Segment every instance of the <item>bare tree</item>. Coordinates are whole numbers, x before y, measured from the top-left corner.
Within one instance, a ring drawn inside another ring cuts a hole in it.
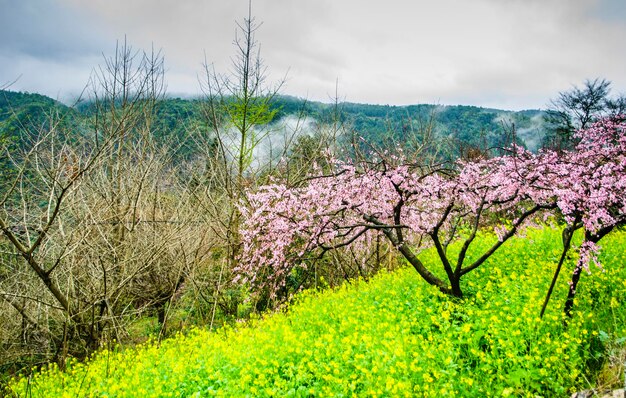
[[[3,266],[13,277],[3,279],[0,294],[4,300],[14,308],[29,326],[52,338],[45,342],[59,359],[67,353],[69,334],[75,332],[89,339],[90,332],[82,327],[79,310],[75,307],[65,279],[60,277],[58,272],[66,254],[72,252],[76,239],[75,234],[64,244],[59,244],[54,238],[64,227],[63,216],[67,199],[78,189],[79,183],[97,163],[105,151],[111,148],[111,140],[104,141],[97,147],[77,147],[69,142],[68,135],[57,129],[58,123],[53,123],[50,131],[43,131],[37,136],[27,152],[21,156],[11,153],[17,175],[11,183],[4,187],[0,201],[2,208],[0,223],[5,251]],[[57,318],[60,324],[55,331],[50,330],[49,323],[40,321],[41,316]],[[33,305],[37,308],[36,315],[31,315],[29,309]]]
[[[198,199],[213,220],[213,231],[222,243],[216,271],[207,286],[208,292],[204,297],[210,297],[213,304],[212,319],[218,306],[227,315],[236,316],[242,298],[238,288],[230,284],[231,276],[230,272],[236,263],[240,244],[239,232],[240,214],[238,207],[244,197],[243,192],[264,173],[264,166],[272,167],[271,161],[268,165],[253,164],[263,141],[267,143],[275,127],[271,123],[278,110],[272,105],[284,81],[271,85],[266,84],[267,69],[260,55],[260,46],[254,37],[259,26],[253,17],[250,1],[247,17],[237,24],[234,42],[235,52],[229,73],[224,74],[216,72],[214,66],[206,62],[201,87],[205,94],[204,114],[211,131],[197,141],[205,149],[206,169],[203,192],[198,191]],[[281,145],[278,155],[286,153],[288,145]],[[285,138],[285,143],[292,140]]]
[[[152,125],[155,110],[164,93],[163,60],[158,52],[139,53],[123,42],[92,78],[94,93],[89,126],[79,131],[65,131],[60,123],[48,123],[51,129],[39,131],[23,155],[7,152],[17,171],[15,179],[2,189],[0,220],[2,254],[0,258],[0,290],[4,324],[13,324],[14,341],[42,361],[54,359],[62,366],[68,355],[83,357],[112,339],[124,340],[127,324],[140,314],[155,313],[164,332],[170,304],[181,292],[187,278],[208,255],[212,245],[192,200],[192,193],[171,160],[173,144],[155,141]]]
[[[548,132],[544,140],[544,145],[550,147],[558,149],[570,149],[577,144],[573,134],[577,130],[586,128],[601,118],[622,115],[626,112],[626,98],[622,95],[610,98],[611,82],[605,79],[597,78],[593,80],[585,80],[582,88],[575,86],[569,91],[560,92],[557,98],[550,101],[546,114],[546,119]]]

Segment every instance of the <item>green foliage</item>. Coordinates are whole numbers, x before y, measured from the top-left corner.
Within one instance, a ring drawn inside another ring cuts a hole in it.
[[[238,166],[238,175],[241,176],[247,170],[254,160],[254,151],[260,142],[269,132],[263,129],[263,126],[271,122],[278,110],[272,107],[273,95],[262,95],[264,96],[245,97],[241,98],[233,97],[228,97],[218,105],[218,110],[228,115],[226,119],[226,128],[233,127],[239,134],[237,138],[238,152],[237,156]]]
[[[564,396],[586,385],[585,381],[600,364],[605,342],[626,338],[626,271],[624,267],[626,234],[621,231],[606,239],[601,258],[605,270],[593,269],[580,284],[573,320],[564,328],[561,305],[567,291],[567,275],[560,280],[551,306],[543,320],[537,316],[561,248],[559,231],[547,229],[526,231],[526,237],[513,239],[483,267],[467,277],[468,297],[459,301],[443,295],[423,281],[410,269],[380,274],[367,283],[355,282],[332,291],[300,293],[289,309],[215,332],[199,329],[160,344],[150,343],[135,349],[102,351],[86,364],[71,364],[66,372],[60,372],[54,365],[29,379],[13,380],[12,388],[17,395],[38,397],[75,396],[92,397],[235,396],[239,397],[274,396],[312,397],[323,396],[459,396],[470,397],[507,396]],[[425,263],[437,261],[435,252],[424,252],[421,257]],[[483,236],[480,241],[488,244],[489,237]]]

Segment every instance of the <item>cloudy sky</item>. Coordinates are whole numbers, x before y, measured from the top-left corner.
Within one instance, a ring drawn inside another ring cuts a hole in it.
[[[282,93],[326,102],[335,94],[336,82],[341,99],[353,102],[388,104],[465,104],[508,109],[544,108],[550,98],[587,78],[602,77],[612,81],[614,94],[626,93],[626,0],[253,0],[252,9],[257,21],[263,23],[257,33],[270,82],[288,76]],[[198,78],[205,58],[220,71],[227,71],[234,48],[235,23],[247,14],[248,0],[0,0],[0,87],[12,82],[10,89],[41,93],[67,101],[82,90],[92,70],[114,51],[116,40],[125,39],[136,49],[160,48],[165,56],[168,91],[175,95],[199,93]]]

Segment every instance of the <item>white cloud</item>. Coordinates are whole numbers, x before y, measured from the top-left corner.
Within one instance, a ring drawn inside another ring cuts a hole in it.
[[[398,104],[419,103],[468,104],[511,109],[544,107],[550,98],[587,78],[603,77],[613,81],[616,92],[626,92],[626,53],[620,51],[626,32],[626,4],[621,0],[476,0],[471,2],[455,0],[403,1],[323,0],[253,0],[253,12],[262,24],[256,35],[262,46],[262,56],[269,68],[270,80],[279,80],[290,70],[284,93],[326,101],[335,91],[335,81],[339,78],[339,91],[348,101]],[[153,44],[165,52],[169,87],[172,92],[199,92],[195,74],[200,72],[205,53],[209,62],[214,62],[219,71],[229,67],[236,22],[246,15],[248,0],[225,1],[211,0],[90,0],[36,0],[82,17],[71,22],[52,12],[53,17],[67,25],[63,30],[47,34],[67,38],[67,32],[84,31],[84,26],[97,26],[89,35],[98,39],[78,42],[74,55],[65,54],[56,46],[59,59],[68,59],[68,75],[42,86],[42,91],[55,93],[86,82],[71,83],[77,69],[88,67],[75,61],[88,59],[97,44],[103,52],[113,51],[115,40],[126,36],[135,47],[148,48]],[[45,51],[35,48],[27,54],[47,63]],[[31,43],[47,33],[36,28],[29,39]]]

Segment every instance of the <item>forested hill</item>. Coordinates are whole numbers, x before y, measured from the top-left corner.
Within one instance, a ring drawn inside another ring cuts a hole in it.
[[[339,123],[357,133],[369,142],[379,145],[385,145],[391,142],[402,142],[410,134],[424,128],[431,122],[437,137],[451,140],[461,145],[481,148],[499,146],[510,142],[513,130],[518,141],[533,151],[540,146],[543,135],[542,112],[538,110],[508,111],[470,106],[445,106],[424,104],[420,105],[400,106],[360,104],[347,102],[332,104],[309,101],[289,96],[276,97],[274,105],[278,111],[275,121],[289,116],[298,117],[305,115],[318,123]],[[51,114],[64,114],[66,119],[85,118],[93,112],[93,103],[83,102],[73,109],[43,95],[0,91],[0,137],[16,137],[19,129],[33,130],[45,124]],[[185,142],[189,133],[199,128],[206,129],[207,125],[202,113],[202,101],[197,99],[168,98],[161,102],[156,110],[157,114],[156,123],[153,127],[156,137],[174,136]]]
[[[0,148],[4,151],[4,147],[12,153],[20,147],[29,148],[40,133],[47,131],[52,127],[52,123],[66,125],[77,125],[81,118],[75,110],[66,106],[61,103],[43,95],[15,92],[0,90]],[[8,156],[4,153],[0,157],[0,181],[4,181],[15,171]]]
[[[30,132],[47,127],[51,119],[58,120],[60,115],[62,117],[75,117],[76,112],[62,103],[41,94],[16,92],[0,90],[0,136],[11,136],[19,135],[19,132]]]
[[[510,136],[513,128],[518,141],[534,151],[540,146],[543,138],[543,112],[539,110],[509,111],[461,105],[453,106],[446,106],[426,104],[403,106],[377,105],[351,103],[325,104],[318,102],[308,102],[294,97],[282,96],[276,102],[280,110],[278,116],[294,115],[303,109],[305,114],[311,115],[322,121],[331,121],[338,116],[339,120],[347,124],[367,140],[374,143],[382,143],[391,139],[400,140],[408,133],[419,130],[432,121],[438,136],[452,138],[460,143],[478,147],[490,147],[502,145]]]

